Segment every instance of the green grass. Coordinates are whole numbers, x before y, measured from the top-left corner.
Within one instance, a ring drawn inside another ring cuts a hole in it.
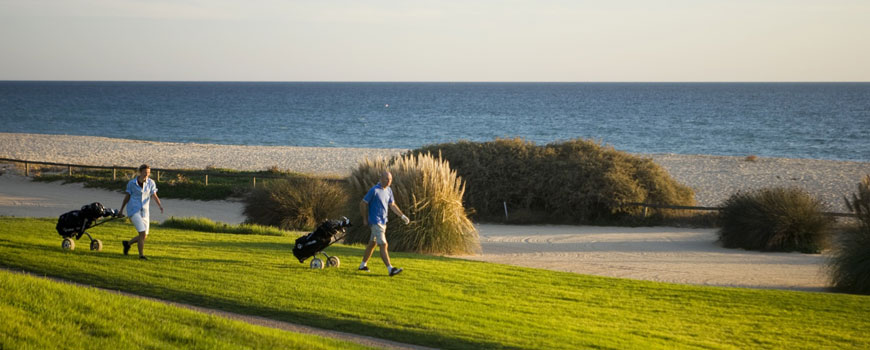
[[[776,348],[785,349],[870,348],[870,297],[856,295],[692,286],[591,276],[404,253],[391,254],[396,265],[405,268],[405,273],[391,279],[375,256],[370,274],[356,271],[363,247],[334,245],[326,250],[342,259],[342,267],[312,271],[291,256],[292,237],[244,235],[219,235],[167,228],[153,228],[146,247],[148,262],[121,255],[120,241],[133,233],[131,226],[113,222],[93,229],[92,234],[104,241],[104,252],[62,251],[53,219],[0,218],[0,266],[65,278],[100,287],[118,289],[147,296],[410,343],[443,348],[653,349],[696,348],[721,349]]]
[[[204,217],[186,217],[182,218],[170,217],[170,219],[164,221],[159,224],[160,227],[167,228],[185,229],[194,231],[220,233],[241,234],[269,235],[274,236],[289,236],[287,235],[299,236],[300,232],[282,230],[274,227],[252,224],[245,224],[233,225],[220,222],[216,222]]]
[[[72,349],[178,349],[195,348],[224,349],[256,348],[307,349],[363,349],[361,345],[310,335],[304,335],[262,327],[146,300],[111,293],[93,288],[76,286],[0,270],[0,335],[0,349],[32,348],[37,349],[67,348]]]
[[[257,187],[276,179],[266,177],[295,178],[305,176],[297,173],[274,170],[260,171],[241,171],[219,168],[211,168],[206,170],[209,175],[208,185],[205,184],[205,170],[197,170],[161,171],[160,181],[157,182],[160,197],[199,200],[219,200],[246,195],[253,187],[252,177],[257,177]],[[85,187],[105,189],[115,191],[122,191],[126,188],[126,184],[135,172],[127,170],[118,170],[117,178],[112,180],[112,170],[90,169],[74,170],[72,177],[66,174],[48,174],[35,171],[38,175],[33,176],[32,181],[47,182],[63,181],[65,183],[83,183]],[[152,171],[151,178],[157,181],[156,171]]]

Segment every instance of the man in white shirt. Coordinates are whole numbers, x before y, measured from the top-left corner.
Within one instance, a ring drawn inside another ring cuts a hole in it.
[[[128,182],[126,190],[126,194],[119,212],[123,213],[124,208],[127,207],[127,211],[127,215],[138,233],[137,236],[128,241],[122,241],[124,255],[128,255],[129,250],[133,243],[138,243],[139,258],[143,260],[149,260],[144,255],[144,243],[150,227],[149,206],[151,197],[155,200],[162,214],[164,209],[157,193],[156,183],[150,177],[150,167],[146,164],[139,166],[139,175]],[[127,205],[129,201],[129,208]]]

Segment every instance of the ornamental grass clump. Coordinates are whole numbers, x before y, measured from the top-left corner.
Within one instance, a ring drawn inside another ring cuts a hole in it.
[[[642,203],[691,206],[695,204],[693,190],[675,181],[666,171],[649,159],[635,156],[592,141],[577,139],[540,146],[519,138],[479,142],[464,141],[426,146],[409,153],[414,154],[429,153],[442,155],[467,183],[466,203],[475,213],[477,219],[488,221],[504,221],[520,223],[620,223],[626,220],[634,222],[636,217],[643,212],[642,207],[625,203]],[[674,214],[673,212],[650,209],[651,215],[661,217]]]
[[[387,226],[387,238],[390,250],[431,254],[472,254],[480,251],[478,233],[469,218],[463,205],[463,196],[465,192],[464,182],[450,167],[447,161],[428,154],[407,155],[390,159],[365,160],[352,172],[347,181],[350,195],[347,213],[355,226],[351,227],[345,241],[352,243],[368,243],[370,236],[370,228],[361,226],[362,221],[359,205],[365,194],[378,182],[380,175],[385,171],[390,171],[393,176],[392,191],[397,205],[411,220],[410,224],[404,225],[391,211]]]
[[[273,226],[286,230],[312,230],[324,220],[337,218],[343,215],[343,210],[347,199],[347,195],[342,186],[335,181],[305,177],[300,177],[273,181],[261,188],[255,190],[246,198],[243,213],[247,217],[246,222],[255,224]]]
[[[722,226],[718,233],[720,242],[727,248],[741,248],[749,250],[786,252],[797,251],[805,253],[817,253],[823,248],[834,221],[824,214],[821,202],[799,188],[776,188],[758,189],[751,192],[741,192],[731,196],[724,203],[720,218]]]
[[[850,198],[845,198],[848,208],[857,216],[858,226],[854,229],[844,232],[836,244],[834,251],[828,265],[832,286],[837,290],[850,293],[866,294],[870,295],[870,175],[864,177],[858,186],[858,192]]]

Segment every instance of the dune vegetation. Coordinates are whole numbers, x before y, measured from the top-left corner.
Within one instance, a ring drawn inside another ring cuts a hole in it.
[[[635,156],[589,140],[578,139],[541,145],[518,138],[479,142],[463,141],[426,146],[409,152],[411,154],[433,154],[447,160],[460,177],[466,181],[465,205],[474,212],[474,218],[487,221],[523,223],[633,223],[644,209],[627,203],[645,203],[667,205],[695,205],[693,190],[673,180],[667,172],[650,159]],[[670,211],[653,210],[648,214],[660,218],[675,214]]]

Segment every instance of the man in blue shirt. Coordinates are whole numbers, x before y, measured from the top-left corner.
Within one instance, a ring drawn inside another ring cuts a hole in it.
[[[144,243],[149,231],[150,225],[150,216],[149,209],[151,197],[155,200],[162,214],[164,209],[157,193],[157,188],[155,182],[149,178],[150,174],[150,167],[146,164],[139,166],[139,175],[128,182],[126,190],[126,194],[119,212],[123,213],[124,208],[127,207],[127,215],[138,233],[137,236],[128,241],[122,241],[124,255],[127,255],[133,243],[138,243],[139,259],[148,260],[144,255]]]
[[[395,203],[392,191],[389,187],[392,182],[392,176],[390,172],[386,171],[380,176],[380,182],[370,189],[360,203],[360,210],[363,220],[363,225],[371,228],[371,237],[364,254],[359,270],[364,271],[368,271],[367,262],[373,253],[376,243],[379,247],[381,257],[386,266],[391,277],[402,272],[402,268],[396,268],[392,266],[388,252],[388,244],[385,237],[386,226],[388,219],[388,208],[401,218],[406,225],[411,221],[405,216]]]

